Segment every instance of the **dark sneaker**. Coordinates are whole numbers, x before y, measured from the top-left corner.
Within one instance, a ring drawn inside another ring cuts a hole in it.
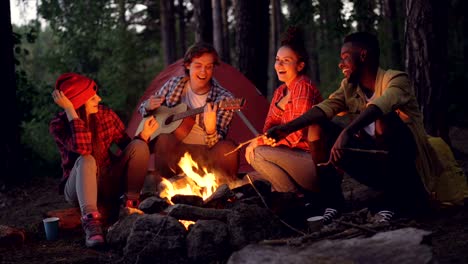
[[[102,231],[101,216],[99,212],[93,212],[86,215],[82,216],[81,221],[82,221],[82,225],[85,232],[86,238],[85,242],[86,246],[90,248],[94,248],[102,246],[105,244],[103,233]]]
[[[326,208],[323,215],[323,221],[324,225],[330,224],[331,223],[333,219],[335,219],[339,217],[339,211],[333,208]]]
[[[385,210],[381,210],[374,215],[373,220],[374,223],[387,224],[393,219],[395,214],[393,211]]]

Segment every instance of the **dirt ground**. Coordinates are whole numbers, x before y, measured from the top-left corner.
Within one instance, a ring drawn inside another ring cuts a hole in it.
[[[87,249],[84,244],[84,238],[81,229],[60,233],[60,238],[56,241],[47,241],[43,230],[42,219],[47,211],[70,207],[57,192],[58,178],[37,177],[29,182],[10,190],[0,189],[0,225],[5,225],[23,229],[26,233],[26,242],[19,248],[0,248],[0,264],[13,263],[55,263],[115,263],[119,257],[117,253],[109,249],[99,251]],[[435,257],[439,263],[468,263],[468,205],[463,206],[465,207],[434,213],[421,219],[411,220],[410,225],[433,232],[429,241],[432,247]],[[452,128],[450,134],[457,158],[467,173],[468,171],[468,129]]]

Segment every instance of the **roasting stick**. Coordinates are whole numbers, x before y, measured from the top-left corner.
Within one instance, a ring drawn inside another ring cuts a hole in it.
[[[258,139],[259,138],[263,137],[265,135],[260,135],[258,136],[253,138],[249,140],[239,144],[235,149],[231,151],[224,154],[224,156],[227,156],[237,151],[242,147],[247,144],[251,143],[253,141]]]
[[[355,152],[367,153],[374,154],[383,154],[387,155],[388,153],[388,151],[382,150],[371,150],[355,148],[343,148],[342,150],[350,151]],[[326,161],[328,162],[322,163],[318,163],[317,165],[318,167],[331,165],[331,160]]]

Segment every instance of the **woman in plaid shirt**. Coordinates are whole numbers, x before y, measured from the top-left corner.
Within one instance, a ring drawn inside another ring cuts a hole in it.
[[[54,101],[64,111],[57,114],[50,122],[49,129],[54,138],[59,150],[62,161],[63,176],[60,186],[60,191],[68,202],[79,205],[82,216],[82,223],[86,236],[86,246],[95,247],[105,244],[101,226],[101,215],[98,210],[97,203],[118,202],[120,197],[123,193],[127,197],[125,205],[135,207],[138,203],[139,193],[145,178],[149,156],[149,151],[147,143],[149,137],[159,126],[154,118],[147,119],[142,131],[135,140],[131,140],[126,133],[124,125],[116,113],[109,108],[99,104],[101,98],[96,94],[97,86],[93,80],[75,73],[65,73],[58,78],[55,89],[52,94]],[[114,156],[110,151],[110,146],[115,143],[122,152]]]
[[[317,191],[317,180],[314,162],[311,157],[306,128],[290,134],[285,138],[274,144],[268,139],[264,137],[252,142],[246,149],[246,159],[259,174],[264,179],[270,182],[274,191],[287,192],[297,192],[300,196],[304,192]],[[320,93],[316,87],[306,75],[308,64],[308,57],[298,28],[291,27],[288,31],[277,52],[275,66],[278,78],[284,83],[275,90],[265,122],[263,131],[265,132],[272,127],[289,122],[307,111],[314,105],[322,101]]]
[[[185,137],[178,140],[174,134],[160,134],[156,139],[154,150],[155,156],[155,168],[157,176],[170,177],[180,173],[180,168],[176,165],[185,152],[189,152],[194,160],[216,174],[219,182],[227,181],[236,178],[239,164],[239,154],[231,155],[225,157],[224,154],[234,149],[236,145],[231,141],[225,139],[233,116],[233,110],[217,109],[216,103],[225,99],[233,99],[233,95],[219,84],[213,77],[215,66],[219,64],[219,56],[212,45],[204,43],[196,43],[188,49],[184,57],[185,75],[171,78],[153,95],[140,105],[139,111],[143,116],[163,105],[171,108],[182,103],[186,104],[190,109],[204,107],[204,113],[196,116],[194,125]]]

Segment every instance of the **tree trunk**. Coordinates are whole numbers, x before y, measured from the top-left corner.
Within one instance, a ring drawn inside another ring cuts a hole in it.
[[[434,0],[406,0],[406,16],[407,16],[405,37],[406,39],[406,57],[405,66],[414,86],[418,101],[424,116],[424,123],[427,133],[433,136],[439,136],[448,141],[448,134],[447,113],[448,109],[447,90],[446,92],[448,82],[447,61],[448,4],[444,1]]]
[[[3,182],[10,182],[17,178],[21,177],[21,168],[18,155],[20,151],[19,130],[19,122],[17,112],[17,108],[15,72],[15,68],[13,50],[13,36],[10,12],[10,5],[9,1],[1,1],[0,8],[0,36],[2,36],[2,41],[0,41],[0,46],[2,70],[0,73],[0,78],[2,79],[3,101],[1,104],[1,113],[3,113],[3,128],[1,134],[2,142],[1,146],[2,160],[0,170],[0,184]]]
[[[161,16],[160,14],[161,22],[162,44],[164,56],[164,61],[166,67],[176,60],[175,46],[175,33],[174,4],[174,0],[160,0],[160,8]]]
[[[178,37],[179,50],[179,54],[181,55],[177,57],[183,57],[185,53],[187,47],[186,46],[186,30],[185,26],[186,22],[185,21],[186,17],[185,12],[185,8],[184,3],[183,5],[184,0],[178,0],[177,10],[178,18],[178,32],[179,38]]]
[[[397,5],[401,4],[400,0],[394,1],[396,0],[382,0],[383,14],[385,22],[385,29],[387,33],[391,36],[390,54],[390,62],[391,66],[397,69],[402,69],[402,65],[403,61],[402,56],[402,49],[401,45],[400,28],[399,18],[397,15]]]
[[[268,66],[269,24],[269,0],[237,0],[236,13],[237,30],[236,39],[238,51],[238,68],[257,88],[263,95],[267,95]]]
[[[196,28],[195,37],[195,42],[204,42],[212,44],[213,42],[213,23],[212,19],[211,0],[194,0],[194,11]]]
[[[223,33],[223,40],[224,38],[223,45],[224,45],[223,50],[223,54],[221,54],[223,61],[229,64],[231,63],[230,54],[230,36],[229,32],[228,13],[228,5],[227,0],[221,0],[221,6],[222,12],[221,10],[222,15]]]
[[[270,47],[270,51],[268,67],[269,79],[270,81],[268,87],[270,88],[267,93],[267,96],[270,97],[273,93],[277,86],[278,87],[280,83],[278,79],[274,68],[276,53],[280,46],[281,39],[281,35],[284,30],[284,19],[281,10],[281,0],[271,0],[271,7],[270,24],[271,22],[270,31],[271,36]]]
[[[212,0],[212,9],[213,31],[213,43],[215,48],[220,55],[222,60],[224,61],[223,55],[225,54],[224,50],[223,31],[222,10],[221,5],[221,0]]]

